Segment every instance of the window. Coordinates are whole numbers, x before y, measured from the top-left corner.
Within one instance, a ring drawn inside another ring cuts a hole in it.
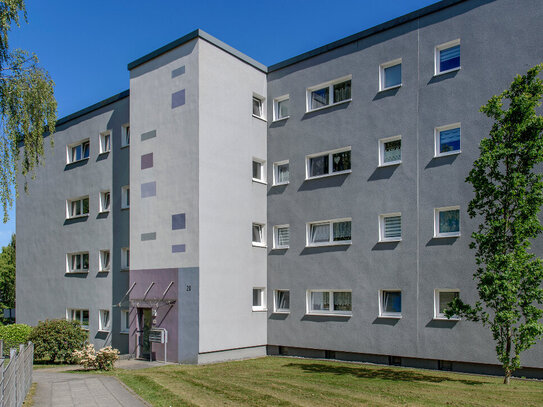
[[[89,252],[81,252],[79,253],[71,253],[67,255],[67,273],[87,273],[89,269]]]
[[[307,223],[306,232],[307,234],[306,241],[307,246],[325,246],[330,245],[351,244],[351,218],[346,219],[341,219],[326,221]]]
[[[307,295],[307,314],[331,314],[346,315],[350,316],[352,313],[352,292],[345,290],[331,291],[333,290],[308,290]]]
[[[130,325],[129,310],[123,309],[121,311],[121,323],[120,332],[123,333],[129,333],[130,327]]]
[[[110,269],[110,251],[108,250],[102,250],[100,251],[99,262],[99,271],[109,271]]]
[[[89,328],[89,310],[79,309],[67,309],[67,320],[74,321],[78,321],[81,325],[82,328],[88,330]]]
[[[379,75],[380,81],[379,90],[382,91],[401,86],[402,82],[401,72],[402,62],[401,58],[390,62],[380,65]]]
[[[274,99],[274,120],[280,120],[285,119],[289,117],[289,95],[286,95],[281,97]]]
[[[384,317],[401,318],[401,312],[402,308],[401,299],[401,290],[381,290],[379,293],[379,316]]]
[[[121,248],[121,269],[127,270],[130,266],[130,252],[129,248],[128,248],[124,247],[126,248]]]
[[[379,231],[380,231],[379,241],[383,242],[392,241],[400,241],[402,237],[401,217],[401,213],[393,213],[387,214],[380,215]]]
[[[290,312],[290,294],[289,290],[275,290],[274,295],[274,312],[279,313],[286,313]]]
[[[83,160],[89,158],[90,150],[90,140],[86,140],[76,144],[68,146],[68,153],[67,162],[72,163]]]
[[[306,94],[307,101],[306,102],[306,111],[308,112],[343,102],[350,101],[351,99],[351,74],[349,76],[308,88]]]
[[[104,191],[100,192],[100,212],[108,212],[110,211],[111,201],[111,195],[110,191]]]
[[[351,147],[306,156],[306,179],[314,178],[332,175],[350,173],[351,171]]]
[[[265,247],[266,246],[265,241],[264,228],[264,224],[253,223],[252,226],[252,242],[253,246]]]
[[[435,75],[437,75],[456,70],[460,69],[460,39],[459,39],[440,45],[435,48]]]
[[[128,124],[126,124],[121,127],[121,147],[125,147],[130,145],[130,125]]]
[[[108,310],[100,310],[99,313],[99,331],[104,331],[109,332],[110,330],[110,311]]]
[[[460,225],[459,221],[460,211],[459,206],[454,206],[452,207],[436,208],[434,212],[434,237],[455,237],[460,236]]]
[[[76,218],[86,216],[88,216],[89,212],[89,196],[71,200],[67,200],[67,218]]]
[[[277,162],[273,164],[273,181],[274,185],[284,185],[289,183],[289,160],[285,161]]]
[[[397,136],[379,140],[379,166],[383,166],[396,165],[402,163],[401,148],[401,136]]]
[[[454,299],[459,297],[459,290],[440,289],[436,289],[434,293],[434,319],[448,319],[445,315],[445,311],[448,307],[448,304],[452,302]],[[453,317],[450,319],[455,320],[460,319],[456,317]]]
[[[110,151],[111,149],[111,131],[107,131],[105,132],[100,133],[100,154],[105,153]]]
[[[257,159],[253,159],[252,164],[252,177],[253,181],[265,183],[265,168],[264,163],[266,162]]]
[[[121,189],[121,209],[125,209],[130,207],[130,188],[127,184],[127,186],[123,186]]]
[[[266,310],[266,306],[265,289],[263,288],[253,288],[252,303],[252,310],[255,311],[264,311]]]
[[[253,96],[252,101],[252,113],[254,117],[257,117],[263,119],[264,117],[264,103],[263,105],[264,98],[259,96]]]
[[[461,128],[460,123],[457,123],[449,125],[435,128],[435,157],[446,156],[446,155],[457,154],[461,152],[460,147]]]
[[[277,226],[274,226],[274,249],[285,249],[289,248],[289,240],[290,238],[289,225],[281,225]]]

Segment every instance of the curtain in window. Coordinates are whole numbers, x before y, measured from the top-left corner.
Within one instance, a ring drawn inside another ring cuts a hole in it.
[[[399,85],[401,84],[401,64],[396,64],[398,65],[391,66],[384,69],[384,73],[385,79],[384,87],[386,88]]]
[[[334,103],[337,103],[341,101],[350,99],[351,97],[351,82],[350,80],[345,82],[334,85],[333,89],[334,93]]]
[[[108,134],[107,133],[104,137],[104,151],[109,151],[110,149],[110,135]]]
[[[401,313],[401,292],[385,291],[383,294],[383,307],[385,313]]]
[[[384,163],[399,161],[401,160],[401,140],[394,140],[396,141],[385,142],[384,145]]]
[[[316,90],[311,92],[311,109],[316,109],[323,106],[327,106],[329,103],[329,88],[327,87],[322,89]]]
[[[447,211],[439,211],[439,233],[451,233],[459,231],[459,210],[451,210]]]
[[[333,172],[345,171],[351,169],[351,151],[346,151],[344,152],[334,153],[332,157],[333,168]]]
[[[84,144],[83,142],[83,158],[88,158],[89,156],[90,146],[89,142],[85,142]]]
[[[311,295],[311,309],[315,311],[329,311],[330,309],[329,292],[312,292]]]
[[[290,306],[290,295],[289,291],[277,291],[277,309],[289,310]]]
[[[289,244],[289,229],[288,227],[284,227],[282,228],[278,228],[277,231],[277,242],[278,246],[288,246]]]
[[[277,182],[282,183],[290,182],[289,181],[289,164],[281,164],[283,165],[278,165],[277,170],[278,174],[277,175],[278,178]]]
[[[75,201],[72,201],[71,204],[71,216],[76,216],[81,215],[81,201],[79,200]]]
[[[352,293],[350,292],[335,292],[333,293],[334,301],[334,310],[337,311],[352,311]]]
[[[440,71],[444,71],[456,68],[460,66],[460,44],[440,51]]]
[[[459,296],[459,292],[439,292],[439,314],[443,314],[448,307],[448,304],[453,301],[453,300]]]
[[[333,223],[333,240],[336,241],[346,241],[351,240],[351,221],[346,221],[342,222],[337,222]]]
[[[391,216],[384,218],[384,238],[401,238],[401,216]]]
[[[330,223],[324,224],[312,224],[310,228],[310,239],[311,243],[315,243],[328,242],[330,241]]]
[[[261,243],[262,241],[262,232],[261,234],[262,229],[261,225],[253,225],[252,230],[252,241],[257,243]]]
[[[109,326],[109,311],[107,310],[103,310],[102,313],[102,329],[110,327]]]
[[[314,157],[310,158],[310,176],[317,176],[327,174],[329,173],[329,157],[330,156],[326,155],[324,156]]]
[[[253,98],[253,114],[256,116],[261,117],[262,115],[262,104],[261,100],[257,98]]]
[[[460,150],[460,128],[456,128],[447,130],[440,131],[440,151],[441,153]]]
[[[288,109],[289,111],[289,99],[285,99],[287,100],[279,101],[278,104],[278,118],[283,118],[288,116],[289,114]]]
[[[72,148],[72,161],[76,161],[81,160],[82,156],[81,154],[82,152],[82,146],[80,145],[77,146]]]

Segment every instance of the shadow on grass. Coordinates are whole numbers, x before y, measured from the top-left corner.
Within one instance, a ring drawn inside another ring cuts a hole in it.
[[[449,377],[439,376],[435,376],[428,374],[423,374],[413,371],[400,369],[382,368],[376,368],[372,369],[361,366],[357,367],[336,366],[325,364],[309,364],[291,363],[284,366],[291,368],[297,368],[309,373],[327,373],[337,375],[349,375],[363,379],[380,379],[396,381],[413,382],[427,382],[438,383],[447,381],[454,382],[459,382],[468,385],[481,385],[485,383],[479,381],[458,379],[453,379]]]

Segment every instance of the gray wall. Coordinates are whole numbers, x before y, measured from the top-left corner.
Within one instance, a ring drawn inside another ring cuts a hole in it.
[[[520,8],[513,0],[477,1],[466,2],[271,73],[268,78],[268,110],[273,98],[290,93],[291,118],[283,122],[270,124],[268,131],[268,163],[290,159],[290,184],[286,187],[268,187],[268,238],[273,225],[290,223],[291,233],[290,249],[281,252],[270,250],[268,258],[268,299],[274,289],[291,289],[291,313],[287,317],[269,313],[268,343],[273,345],[497,364],[491,334],[478,325],[463,321],[457,323],[433,321],[433,293],[435,288],[458,288],[466,301],[474,301],[476,293],[472,276],[475,266],[473,254],[468,247],[475,222],[464,212],[473,193],[464,180],[478,152],[478,142],[490,130],[491,122],[477,111],[490,97],[508,86],[514,76],[541,61],[543,33],[539,28],[543,10],[539,1],[525,1]],[[319,249],[305,249],[305,222],[352,216],[352,246]],[[352,145],[352,174],[305,182],[305,155]],[[313,113],[305,113],[305,88],[352,73],[352,102]],[[352,289],[353,309],[351,318],[305,316],[307,289]],[[461,155],[434,159],[433,128],[456,122],[462,122]],[[461,38],[461,71],[433,79],[434,46]],[[461,205],[461,237],[453,239],[433,239],[433,208]],[[390,212],[402,212],[403,240],[397,244],[378,244],[378,215]],[[402,320],[378,319],[378,289],[402,288]],[[378,139],[402,134],[402,165],[378,169]],[[378,65],[402,57],[402,87],[396,91],[378,92]],[[526,366],[542,366],[542,349],[539,345],[522,358]],[[267,174],[271,178],[271,163]]]
[[[29,180],[28,195],[21,191],[17,204],[16,232],[18,241],[17,252],[17,322],[33,325],[42,320],[66,317],[66,308],[89,309],[89,338],[98,348],[111,343],[123,352],[127,352],[127,340],[119,335],[120,310],[112,304],[127,290],[123,285],[124,277],[119,269],[120,255],[115,249],[117,244],[126,244],[128,240],[128,215],[120,211],[118,193],[123,177],[128,180],[128,157],[120,148],[120,136],[121,126],[128,121],[128,97],[73,120],[59,127],[54,137],[54,149],[50,147],[49,138],[45,139],[44,167],[38,168],[35,180]],[[76,220],[66,220],[66,199],[89,195],[90,203],[89,217]],[[88,250],[90,263],[88,274],[66,274],[66,253]],[[75,165],[66,165],[66,146],[90,138],[90,158]],[[113,312],[112,333],[98,332],[99,309],[108,309]],[[99,215],[99,192],[108,189],[112,192],[113,208],[107,215]],[[111,272],[98,273],[99,249],[111,249],[112,263]],[[106,130],[113,130],[111,153],[99,155],[99,133]],[[19,177],[19,184],[23,185],[23,179]]]

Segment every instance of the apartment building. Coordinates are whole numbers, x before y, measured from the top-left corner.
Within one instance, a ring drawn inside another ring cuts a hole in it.
[[[475,264],[469,242],[476,223],[465,212],[473,191],[464,181],[477,154],[479,141],[488,134],[491,124],[477,109],[491,97],[508,86],[513,76],[542,61],[543,33],[539,28],[543,10],[538,0],[526,0],[521,7],[513,0],[446,0],[267,68],[199,29],[129,64],[131,89],[58,121],[54,149],[47,145],[45,165],[17,201],[17,292],[18,322],[33,324],[42,319],[63,317],[80,320],[97,346],[110,344],[137,357],[191,363],[200,363],[270,354],[298,355],[491,373],[499,372],[490,333],[477,324],[443,317],[444,306],[457,295],[471,302],[477,297],[472,276]],[[521,375],[543,377],[543,348],[540,344],[524,354]],[[534,250],[543,254],[542,241],[536,240]],[[167,345],[155,341],[167,331]]]

